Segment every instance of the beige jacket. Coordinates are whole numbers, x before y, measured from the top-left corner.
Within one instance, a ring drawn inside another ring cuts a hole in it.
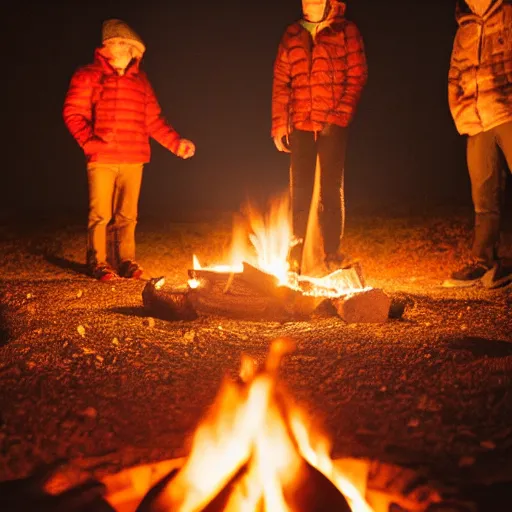
[[[450,109],[457,128],[460,134],[474,135],[491,129],[499,125],[512,120],[512,4],[506,0],[494,0],[489,8],[482,17],[473,14],[464,1],[458,4],[456,15],[459,26],[454,41],[449,74],[448,96]]]

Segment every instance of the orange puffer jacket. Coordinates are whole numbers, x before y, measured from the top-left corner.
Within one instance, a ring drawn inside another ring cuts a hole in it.
[[[149,137],[151,136],[170,151],[175,152],[180,136],[164,119],[154,92],[144,72],[139,69],[139,60],[132,62],[123,76],[118,75],[98,49],[93,63],[79,69],[73,76],[64,102],[63,115],[66,126],[83,150],[88,162],[111,163],[147,163],[150,159]]]
[[[327,19],[318,30],[314,39],[300,22],[293,23],[286,30],[281,40],[274,66],[272,101],[272,122],[271,135],[274,136],[285,129],[288,133],[294,128],[313,131],[320,130],[328,123],[346,127],[352,119],[362,91],[367,79],[367,66],[362,38],[355,24],[345,19],[345,4],[336,0],[331,0],[331,10]]]
[[[495,0],[483,17],[473,14],[464,2],[458,5],[456,15],[459,26],[454,42],[449,73],[448,97],[450,109],[457,128],[460,134],[474,135],[512,120],[512,4],[503,0]]]

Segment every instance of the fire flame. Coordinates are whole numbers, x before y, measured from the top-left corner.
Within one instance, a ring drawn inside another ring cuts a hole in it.
[[[316,277],[301,275],[291,271],[288,262],[288,254],[293,241],[292,221],[288,193],[285,193],[271,201],[269,211],[265,214],[261,213],[253,204],[247,204],[245,208],[245,218],[249,221],[245,223],[239,219],[234,223],[229,264],[214,265],[203,267],[194,253],[193,258],[193,269],[224,273],[241,273],[246,262],[266,273],[276,277],[280,286],[286,286],[296,290],[300,290],[303,294],[330,297],[335,297],[356,291],[360,291],[365,288],[360,276],[356,272],[348,276],[346,272],[337,271],[322,277]],[[196,288],[201,285],[198,280],[192,278],[189,282],[190,288]],[[310,224],[318,222],[316,218],[310,220]],[[308,224],[308,231],[312,228]]]
[[[253,204],[249,203],[245,206],[245,216],[249,222],[249,234],[246,225],[241,218],[235,218],[233,229],[231,248],[230,265],[215,265],[207,267],[202,267],[196,255],[193,255],[193,268],[197,270],[204,269],[217,272],[235,273],[243,271],[243,261],[247,262],[267,273],[276,276],[281,284],[286,284],[288,280],[289,265],[287,259],[292,237],[291,220],[288,195],[285,194],[271,202],[270,209],[266,215],[262,214]],[[251,245],[247,244],[249,239]]]
[[[288,503],[293,500],[294,490],[304,482],[306,463],[322,473],[342,493],[353,512],[374,512],[356,485],[339,473],[329,455],[329,444],[326,437],[312,431],[308,426],[305,415],[297,406],[293,405],[277,382],[277,371],[282,356],[293,349],[293,343],[285,338],[273,342],[264,371],[258,372],[248,358],[242,361],[241,379],[247,379],[241,384],[226,380],[213,406],[194,434],[190,455],[183,466],[159,497],[158,510],[170,510],[182,512],[195,512],[203,509],[226,489],[231,489],[222,509],[227,512],[290,512],[296,509]]]

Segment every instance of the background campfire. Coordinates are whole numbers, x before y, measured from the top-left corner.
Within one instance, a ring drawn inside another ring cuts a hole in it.
[[[197,256],[193,255],[193,268],[188,271],[188,286],[178,289],[166,286],[165,277],[150,280],[143,293],[144,305],[157,316],[172,319],[192,319],[199,313],[226,315],[235,318],[266,320],[296,320],[307,319],[314,313],[338,315],[348,323],[361,322],[383,322],[388,318],[391,302],[384,291],[366,286],[361,264],[357,261],[329,271],[324,264],[324,255],[319,249],[322,245],[317,222],[310,223],[304,249],[305,267],[311,271],[310,275],[291,271],[288,261],[289,250],[293,244],[288,196],[284,195],[272,202],[268,213],[264,215],[249,205],[245,207],[245,216],[235,218],[231,251],[228,264],[202,266]]]

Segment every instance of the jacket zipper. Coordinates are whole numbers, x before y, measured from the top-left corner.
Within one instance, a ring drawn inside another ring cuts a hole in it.
[[[479,38],[477,52],[477,65],[475,68],[475,109],[476,115],[481,125],[482,121],[478,108],[479,92],[478,77],[480,69],[481,55],[482,49],[482,45],[484,33],[484,27],[483,23],[478,23],[478,36]]]

